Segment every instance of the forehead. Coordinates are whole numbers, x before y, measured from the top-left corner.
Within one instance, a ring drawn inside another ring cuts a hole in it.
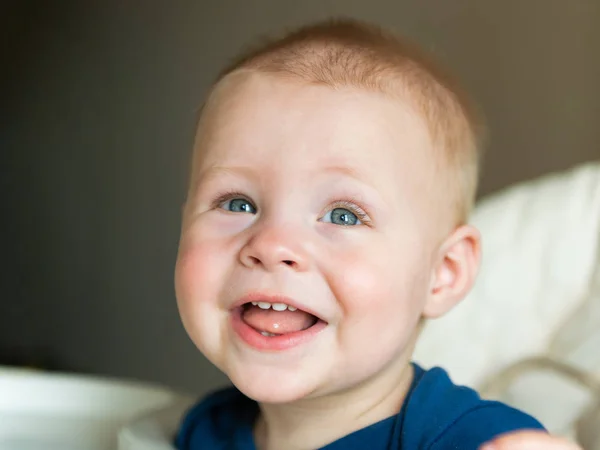
[[[216,86],[207,103],[199,126],[196,144],[196,169],[200,173],[215,166],[261,165],[265,171],[293,168],[297,174],[305,170],[317,170],[321,167],[338,167],[367,174],[375,181],[390,177],[408,177],[416,171],[423,172],[430,164],[430,139],[424,121],[410,106],[380,94],[350,87],[333,88],[321,85],[313,85],[252,72],[232,74]]]

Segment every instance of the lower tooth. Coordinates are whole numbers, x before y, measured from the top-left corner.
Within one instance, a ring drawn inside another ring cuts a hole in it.
[[[263,336],[270,337],[276,336],[276,334],[271,333],[264,331],[261,332],[261,333]]]

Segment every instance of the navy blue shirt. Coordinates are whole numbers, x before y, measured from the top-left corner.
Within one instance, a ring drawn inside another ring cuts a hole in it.
[[[539,422],[522,412],[499,402],[482,400],[475,391],[469,388],[454,385],[445,371],[439,367],[426,371],[414,364],[414,378],[403,405],[398,414],[356,431],[325,446],[320,450],[350,450],[354,449],[385,450],[474,450],[497,435],[507,432],[522,429],[544,429]],[[252,433],[253,425],[259,413],[258,404],[232,387],[212,394],[193,407],[185,417],[176,439],[176,445],[179,450],[256,450]]]

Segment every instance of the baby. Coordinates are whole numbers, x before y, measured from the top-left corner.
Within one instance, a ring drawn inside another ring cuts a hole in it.
[[[443,315],[464,298],[474,282],[480,259],[479,231],[466,223],[476,192],[482,129],[475,111],[451,80],[412,46],[372,26],[348,20],[312,24],[247,53],[219,77],[204,106],[198,127],[176,270],[176,294],[184,327],[201,352],[231,379],[234,386],[208,396],[189,411],[175,440],[179,449],[297,450],[322,449],[476,449],[503,433],[495,448],[571,448],[567,444],[541,433],[504,434],[513,430],[544,430],[536,420],[503,404],[480,399],[474,390],[454,385],[441,368],[426,370],[410,361],[422,322]]]

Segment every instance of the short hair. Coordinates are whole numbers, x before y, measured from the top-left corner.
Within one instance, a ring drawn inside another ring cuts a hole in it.
[[[435,152],[434,159],[441,170],[435,175],[456,224],[466,221],[475,200],[484,133],[483,121],[470,100],[452,77],[430,59],[427,54],[409,41],[372,24],[346,18],[322,21],[296,29],[279,38],[271,38],[244,52],[220,73],[215,84],[232,73],[247,70],[289,78],[312,84],[325,85],[335,88],[349,86],[399,97],[411,104],[424,118],[430,134]]]

